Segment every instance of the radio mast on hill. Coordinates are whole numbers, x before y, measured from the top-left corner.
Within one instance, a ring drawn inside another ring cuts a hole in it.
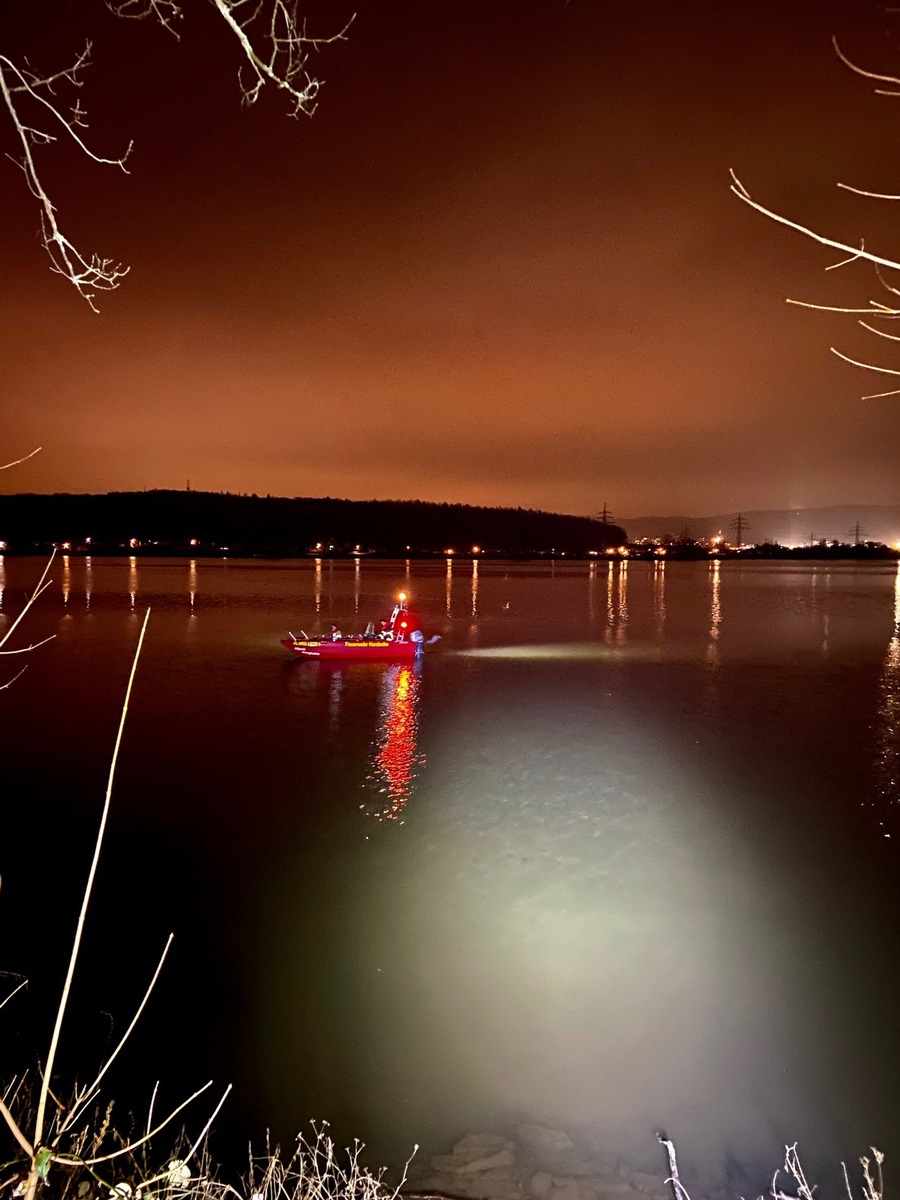
[[[750,523],[744,518],[742,513],[738,512],[736,519],[731,522],[731,528],[736,531],[737,545],[739,546],[744,544],[743,534],[751,528]]]

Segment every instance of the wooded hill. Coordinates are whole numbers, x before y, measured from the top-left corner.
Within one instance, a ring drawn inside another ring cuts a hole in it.
[[[23,553],[69,542],[72,551],[99,553],[210,553],[295,555],[311,553],[319,543],[324,553],[348,553],[357,548],[383,555],[440,554],[449,548],[466,554],[476,545],[485,553],[528,555],[551,553],[584,554],[624,542],[626,533],[619,527],[589,518],[522,509],[494,508],[412,501],[357,501],[329,498],[295,498],[188,491],[154,490],[100,494],[20,494],[0,496],[0,538],[11,552]]]

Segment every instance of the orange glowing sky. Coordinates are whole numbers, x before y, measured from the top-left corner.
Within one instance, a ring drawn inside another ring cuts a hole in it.
[[[833,256],[749,211],[728,193],[730,166],[762,201],[845,237],[900,255],[889,205],[838,193],[836,180],[900,192],[895,150],[900,101],[880,98],[835,59],[829,37],[875,70],[900,70],[900,19],[863,0],[620,0],[363,0],[347,43],[322,51],[316,67],[326,82],[313,120],[290,121],[276,97],[240,108],[234,48],[211,6],[187,2],[181,43],[149,24],[116,21],[99,1],[33,0],[0,22],[0,42],[52,68],[93,37],[95,63],[83,89],[93,143],[108,153],[135,138],[131,175],[84,163],[63,148],[43,151],[46,181],[74,241],[131,264],[131,273],[96,315],[48,267],[37,241],[37,211],[13,165],[5,164],[1,339],[3,448],[8,459],[41,444],[39,457],[0,478],[5,491],[89,491],[165,487],[360,498],[415,498],[596,513],[606,499],[616,515],[898,501],[900,400],[861,401],[891,384],[835,360],[827,346],[900,364],[846,319],[786,307],[785,296],[858,304],[879,293],[870,272],[858,266],[824,274]],[[318,28],[334,29],[354,8],[335,0],[309,9]]]

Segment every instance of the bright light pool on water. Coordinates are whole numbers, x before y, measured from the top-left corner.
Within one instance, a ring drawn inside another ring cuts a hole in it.
[[[162,1072],[173,1091],[210,1073],[237,1086],[226,1131],[274,1128],[283,1139],[315,1115],[397,1159],[413,1142],[442,1147],[469,1127],[502,1129],[524,1117],[562,1123],[643,1161],[658,1162],[655,1127],[675,1135],[684,1156],[762,1187],[785,1142],[800,1139],[812,1157],[853,1159],[871,1143],[897,1155],[895,1012],[900,924],[895,813],[900,789],[900,583],[895,564],[747,564],[261,563],[69,559],[57,565],[53,587],[28,623],[30,641],[54,633],[13,689],[3,693],[8,830],[2,865],[7,922],[31,903],[35,844],[46,867],[41,901],[55,912],[37,954],[29,923],[8,929],[6,966],[32,974],[31,992],[16,1019],[28,1045],[29,1018],[56,989],[102,780],[140,612],[152,606],[149,642],[139,675],[81,989],[78,1053],[93,1055],[124,1024],[170,926],[177,934],[175,958],[122,1081],[136,1102]],[[290,628],[314,632],[378,618],[405,585],[442,643],[420,666],[288,662],[277,640]],[[11,620],[39,564],[7,558],[3,564],[2,619]]]

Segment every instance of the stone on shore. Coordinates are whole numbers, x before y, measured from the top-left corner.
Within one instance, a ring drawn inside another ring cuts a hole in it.
[[[456,1174],[461,1175],[475,1174],[481,1172],[487,1172],[495,1168],[503,1168],[512,1166],[515,1161],[515,1157],[511,1149],[500,1149],[494,1153],[456,1166],[453,1169]]]
[[[526,1147],[533,1153],[543,1156],[553,1155],[558,1156],[574,1148],[574,1143],[567,1133],[561,1130],[533,1123],[522,1123],[517,1128],[517,1137],[521,1144]]]
[[[529,1180],[527,1184],[527,1189],[530,1195],[536,1200],[548,1200],[548,1198],[553,1186],[553,1177],[549,1172],[543,1171],[537,1171]]]
[[[490,1132],[468,1132],[455,1143],[450,1153],[431,1157],[432,1175],[409,1186],[409,1192],[437,1192],[464,1200],[672,1200],[661,1175],[635,1169],[608,1151],[579,1149],[566,1131],[537,1123],[522,1123],[517,1128],[517,1142]],[[707,1200],[727,1200],[710,1192]]]

